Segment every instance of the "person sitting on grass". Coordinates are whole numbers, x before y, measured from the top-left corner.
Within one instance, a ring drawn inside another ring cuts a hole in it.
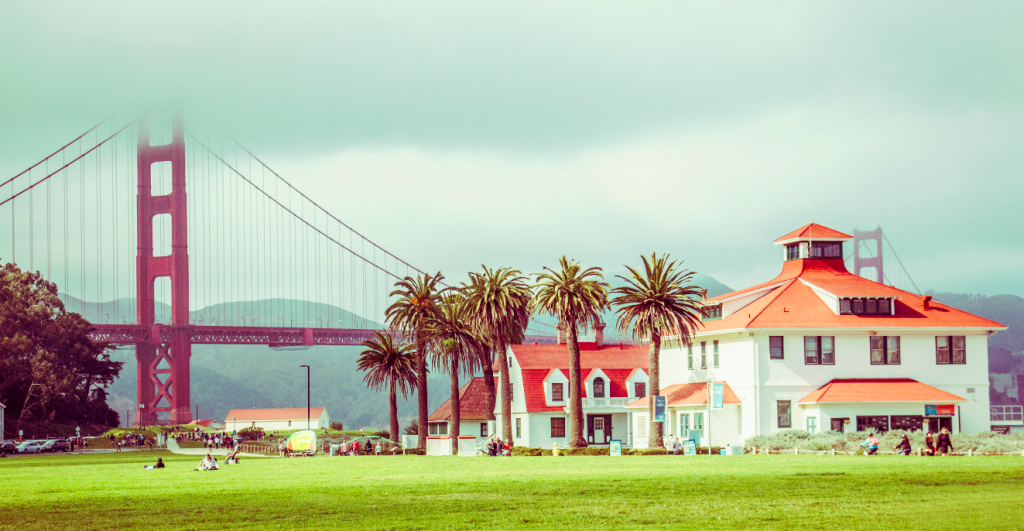
[[[911,454],[912,449],[908,438],[906,434],[903,434],[900,441],[894,448],[894,449],[898,450],[898,454],[906,456]]]
[[[869,433],[868,438],[859,446],[866,447],[865,455],[874,455],[878,450],[879,442],[873,433]]]
[[[194,469],[194,471],[202,471],[219,470],[219,468],[216,459],[208,453],[202,461],[197,469]]]
[[[156,464],[154,465],[144,466],[144,469],[161,469],[166,467],[162,461],[162,458],[158,458]]]

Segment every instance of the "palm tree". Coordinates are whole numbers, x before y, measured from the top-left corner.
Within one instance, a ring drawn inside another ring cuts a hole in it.
[[[427,368],[426,351],[421,337],[421,331],[426,323],[435,313],[439,290],[437,286],[445,278],[439,271],[436,275],[424,274],[415,278],[407,277],[395,284],[395,289],[389,296],[397,296],[398,300],[388,307],[385,315],[390,327],[413,337],[416,350],[416,361],[419,435],[418,440],[418,448],[425,449],[426,445],[428,418],[427,391]]]
[[[568,445],[574,448],[588,445],[583,435],[581,368],[578,341],[578,327],[590,328],[601,322],[601,312],[608,307],[607,295],[609,286],[604,280],[601,268],[595,267],[584,269],[575,260],[571,261],[563,256],[559,261],[561,270],[557,272],[545,266],[545,272],[535,273],[538,288],[530,306],[531,313],[545,313],[558,318],[560,326],[564,326],[567,332],[567,344],[570,360],[570,376],[569,400],[571,429]]]
[[[454,290],[443,295],[437,306],[437,310],[422,330],[422,340],[431,353],[431,360],[434,367],[448,372],[451,381],[450,420],[449,435],[453,443],[453,448],[457,453],[460,431],[460,414],[459,375],[472,376],[480,367],[480,352],[486,349],[485,344],[470,322],[471,314],[462,294]]]
[[[504,440],[512,441],[511,399],[512,395],[507,355],[508,345],[522,342],[530,318],[529,303],[533,295],[526,279],[519,270],[508,268],[490,269],[482,265],[483,272],[470,272],[470,282],[461,288],[473,315],[473,322],[487,341],[489,347],[481,352],[483,374],[488,391],[488,412],[493,413],[496,400],[493,375],[494,353],[496,351],[498,364],[502,369],[499,374],[501,391],[502,436]]]
[[[386,386],[389,390],[390,420],[390,430],[391,438],[397,440],[399,429],[397,413],[397,393],[401,392],[403,399],[407,398],[409,392],[413,389],[416,380],[415,359],[411,346],[407,344],[397,344],[391,334],[374,331],[374,337],[361,344],[367,349],[362,351],[357,361],[357,369],[365,372],[364,381],[371,389],[378,390]]]
[[[689,346],[695,331],[700,325],[701,311],[699,301],[702,291],[700,287],[691,284],[694,274],[684,269],[677,269],[677,261],[668,262],[669,254],[659,257],[653,252],[650,261],[642,255],[643,273],[626,265],[630,273],[628,277],[616,275],[627,283],[611,291],[615,295],[610,304],[617,308],[617,328],[621,334],[630,333],[635,341],[637,336],[650,339],[648,366],[649,384],[649,420],[654,418],[654,397],[660,394],[659,363],[662,333],[679,334],[682,344]],[[649,431],[649,448],[663,447],[663,423],[652,422],[652,427]]]

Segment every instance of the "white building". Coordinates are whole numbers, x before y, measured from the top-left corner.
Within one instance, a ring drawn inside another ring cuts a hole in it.
[[[279,408],[277,409],[233,409],[228,413],[224,422],[225,429],[233,431],[248,428],[261,428],[266,432],[275,430],[284,431],[307,429],[307,408]],[[309,408],[309,419],[308,426],[313,430],[326,428],[330,427],[330,418],[325,409],[321,407]]]
[[[843,245],[852,237],[813,223],[775,241],[784,248],[782,273],[773,280],[705,301],[702,325],[689,348],[682,346],[677,338],[667,337],[660,356],[662,381],[671,384],[662,393],[671,392],[673,385],[725,381],[740,403],[715,412],[712,422],[712,445],[737,444],[752,436],[786,429],[856,431],[912,430],[949,428],[954,432],[977,432],[990,430],[987,337],[1006,327],[924,297],[865,279],[845,270]],[[674,408],[669,432],[694,428],[698,413],[683,406]],[[716,434],[715,426],[727,428]]]
[[[473,377],[459,390],[460,406],[460,438],[458,448],[475,448],[476,444],[494,434],[493,412],[487,412],[487,387],[484,377]],[[427,455],[451,455],[453,446],[450,441],[451,433],[451,399],[448,399],[428,417],[428,430]]]

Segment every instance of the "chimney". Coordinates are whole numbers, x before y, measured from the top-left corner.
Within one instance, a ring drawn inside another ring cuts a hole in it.
[[[601,322],[594,325],[595,335],[595,342],[597,348],[602,348],[604,343],[604,338],[603,331],[606,325],[605,323]]]
[[[932,295],[925,295],[922,300],[922,306],[923,310],[930,310],[930,304],[932,299]]]
[[[557,326],[556,325],[557,331],[557,339],[556,344],[563,344],[567,343],[566,327],[564,323],[559,322]]]

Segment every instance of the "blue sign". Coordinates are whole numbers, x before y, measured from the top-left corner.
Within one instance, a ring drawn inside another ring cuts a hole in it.
[[[711,409],[723,409],[724,405],[724,383],[712,383],[711,386],[712,402]]]
[[[610,456],[622,456],[622,445],[621,440],[610,440]]]
[[[654,396],[655,403],[654,410],[654,417],[653,421],[662,423],[666,422],[665,405],[666,405],[665,396]]]
[[[683,441],[683,455],[697,455],[696,450],[696,442],[692,440]]]

